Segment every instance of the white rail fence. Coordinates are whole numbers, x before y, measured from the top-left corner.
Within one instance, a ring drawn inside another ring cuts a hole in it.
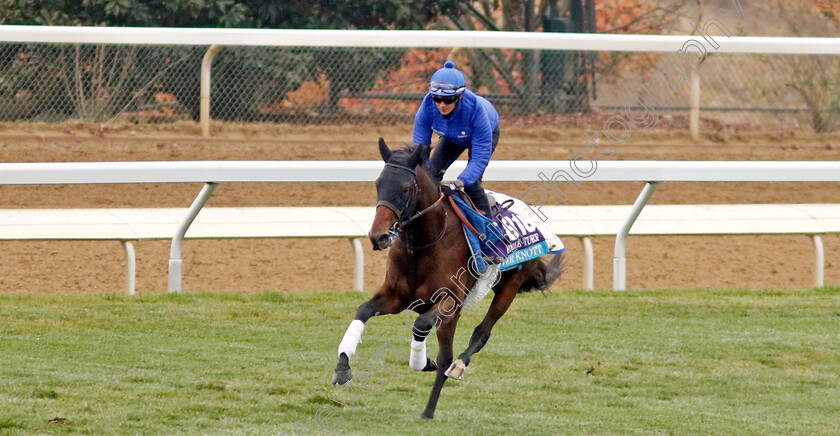
[[[84,43],[95,44],[272,46],[331,47],[444,47],[537,49],[556,50],[654,52],[675,52],[688,40],[700,38],[696,35],[650,35],[480,31],[371,30],[273,29],[94,27],[70,26],[35,26],[1,25],[0,30],[0,42]],[[835,38],[803,37],[768,37],[730,36],[725,39],[726,44],[715,50],[722,53],[737,53],[839,55],[840,51]]]
[[[202,61],[200,93],[200,122],[203,135],[209,136],[211,66],[215,55],[224,47],[325,47],[348,48],[436,48],[445,47],[495,49],[670,53],[677,55],[690,67],[691,75],[690,122],[692,135],[696,140],[699,129],[700,91],[697,69],[705,64],[707,51],[703,44],[705,36],[691,35],[626,35],[524,32],[363,30],[242,29],[170,28],[85,27],[71,26],[27,26],[1,25],[0,30],[0,43],[88,44],[209,46]],[[714,35],[713,53],[779,55],[840,55],[840,45],[835,38],[762,37]],[[651,77],[642,77],[643,83],[671,73],[657,70],[650,72]],[[686,61],[686,53],[697,60]]]
[[[107,162],[85,163],[0,163],[0,185],[86,184],[159,183],[206,183],[188,210],[172,239],[170,254],[168,292],[180,292],[182,279],[181,248],[185,234],[196,217],[219,183],[286,182],[374,182],[384,164],[379,161],[187,161],[183,162]],[[484,181],[501,181],[535,182],[519,195],[538,213],[551,195],[563,196],[563,191],[580,182],[646,182],[645,186],[616,235],[613,266],[613,289],[626,290],[626,239],[635,221],[658,185],[665,182],[840,182],[840,162],[812,161],[707,161],[700,162],[680,161],[588,161],[588,167],[581,171],[576,161],[494,161],[486,171]],[[447,176],[454,176],[464,169],[465,162],[459,160],[450,169]]]

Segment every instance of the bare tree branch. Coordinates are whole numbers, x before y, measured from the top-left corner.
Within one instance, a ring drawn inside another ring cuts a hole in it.
[[[690,17],[683,14],[677,10],[660,7],[657,7],[640,15],[624,25],[615,27],[601,31],[600,33],[611,33],[627,29],[640,22],[648,19],[654,16],[658,16],[657,12],[664,12],[664,15],[671,14],[678,17],[689,18],[693,18],[695,17]],[[686,2],[682,2],[680,6],[684,5]]]
[[[478,49],[477,51],[486,61],[490,63],[493,67],[502,77],[508,84],[509,88],[513,93],[518,95],[520,93],[515,80],[511,74],[506,70],[508,69],[502,67],[497,60],[494,54],[488,53],[487,50]],[[461,30],[465,30],[464,26],[454,17],[449,17],[452,22]]]
[[[495,25],[495,23],[473,6],[471,2],[466,2],[465,5],[473,15],[477,18],[489,29],[495,31],[501,30]]]

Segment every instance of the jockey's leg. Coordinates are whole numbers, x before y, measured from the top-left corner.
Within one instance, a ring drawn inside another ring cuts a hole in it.
[[[492,216],[489,201],[481,184],[483,175],[482,173],[474,184],[465,187],[464,190],[468,195],[478,210],[482,211],[488,218],[492,218]],[[498,143],[500,135],[500,131],[498,127],[493,131],[492,138],[492,146],[491,157]],[[472,157],[472,149],[470,149],[468,155],[470,160]]]
[[[464,191],[468,194],[478,210],[483,212],[488,218],[492,218],[491,211],[488,198],[481,184],[480,178],[476,183],[464,187]]]
[[[355,354],[363,333],[366,321],[373,316],[398,313],[404,309],[400,299],[395,296],[389,295],[386,288],[382,288],[369,300],[362,304],[358,307],[355,319],[351,322],[345,333],[343,338],[338,347],[338,354],[339,360],[332,381],[333,384],[341,385],[347,383],[352,378],[349,361]]]
[[[447,169],[463,152],[464,148],[458,146],[451,142],[441,139],[437,144],[430,158],[430,173],[440,182],[443,178]]]

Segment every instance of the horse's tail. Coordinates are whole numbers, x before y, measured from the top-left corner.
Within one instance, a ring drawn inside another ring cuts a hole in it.
[[[553,255],[551,261],[544,261],[542,258],[537,260],[537,267],[533,274],[521,285],[519,292],[527,292],[535,290],[545,291],[561,276],[564,271],[564,258],[563,254]]]

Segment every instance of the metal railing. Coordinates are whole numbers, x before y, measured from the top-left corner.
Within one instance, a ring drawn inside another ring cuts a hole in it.
[[[384,165],[381,161],[188,161],[183,162],[99,162],[69,163],[0,163],[0,185],[81,184],[154,183],[206,183],[205,187],[190,207],[172,242],[169,276],[169,292],[181,292],[181,269],[180,248],[189,225],[209,198],[218,183],[289,182],[374,182]],[[625,240],[633,224],[658,184],[669,182],[840,182],[840,162],[808,161],[590,161],[588,169],[583,173],[577,161],[494,161],[485,172],[484,181],[504,181],[535,182],[518,196],[540,216],[539,210],[551,195],[561,195],[566,183],[589,182],[646,182],[646,186],[634,204],[616,239],[613,267],[613,288],[622,291],[626,288],[626,263]],[[446,173],[450,178],[464,170],[466,162],[456,161]]]

